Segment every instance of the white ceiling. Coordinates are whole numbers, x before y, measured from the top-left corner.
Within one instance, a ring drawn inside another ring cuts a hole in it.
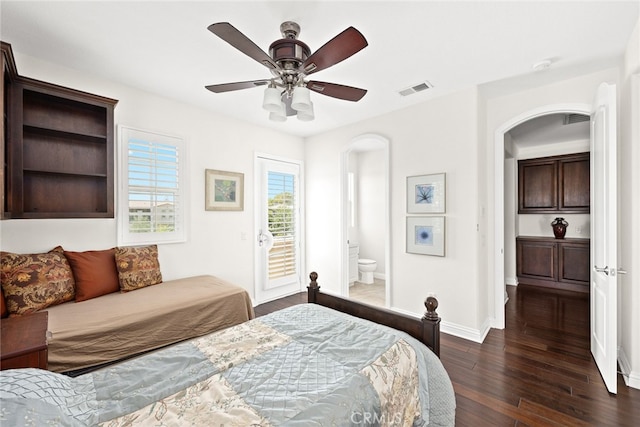
[[[545,82],[572,73],[587,72],[618,64],[639,15],[639,1],[541,1],[529,2],[507,1],[405,1],[294,1],[202,1],[122,2],[108,1],[34,2],[1,0],[0,39],[11,44],[16,53],[32,56],[217,112],[296,135],[309,136],[406,107],[442,95],[480,84],[486,92],[499,93]],[[347,27],[354,26],[364,34],[370,45],[345,61],[313,75],[313,79],[369,89],[361,102],[353,103],[312,93],[316,118],[314,122],[301,122],[291,116],[285,123],[270,122],[261,106],[263,88],[256,88],[216,95],[204,89],[204,85],[268,78],[270,74],[267,69],[206,30],[213,22],[229,22],[266,51],[271,43],[280,37],[279,24],[287,20],[297,21],[301,27],[300,39],[314,51]],[[406,97],[399,96],[398,91],[427,80],[434,88]],[[551,69],[533,73],[532,64],[544,59],[552,59]]]
[[[529,120],[515,127],[509,131],[513,143],[520,149],[524,149],[544,145],[554,145],[568,142],[589,141],[590,137],[590,123],[587,116],[585,121],[570,123],[565,123],[566,114],[551,114]]]

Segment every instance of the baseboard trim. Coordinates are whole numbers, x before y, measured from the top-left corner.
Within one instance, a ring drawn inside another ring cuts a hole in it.
[[[624,348],[620,347],[618,349],[618,363],[620,367],[621,373],[626,385],[636,389],[640,389],[640,372],[635,372],[631,370],[631,366],[624,350]]]
[[[441,332],[449,334],[461,338],[478,343],[482,343],[491,329],[489,320],[487,318],[480,329],[476,329],[444,321],[441,322]]]

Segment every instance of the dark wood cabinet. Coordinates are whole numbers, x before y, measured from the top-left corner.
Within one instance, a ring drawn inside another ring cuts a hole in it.
[[[1,328],[0,369],[29,368],[34,368],[47,369],[48,361],[47,339],[48,317],[48,312],[45,311],[16,317],[1,319],[0,324]]]
[[[0,111],[2,119],[0,123],[0,219],[5,217],[6,202],[5,198],[6,194],[5,190],[6,186],[8,166],[6,160],[6,141],[8,122],[7,110],[9,89],[13,81],[17,76],[17,72],[12,50],[10,45],[0,41],[0,63],[2,74],[2,79],[0,86]]]
[[[518,160],[518,188],[519,214],[536,213],[590,213],[590,157],[589,152],[566,155],[522,160]]]
[[[3,107],[6,111],[5,148],[6,174],[3,186],[5,198],[3,218],[101,218],[114,216],[114,108],[117,101],[112,99],[20,76],[16,74],[5,88]]]
[[[539,286],[582,292],[589,292],[590,266],[590,239],[558,239],[547,237],[520,237],[516,238],[516,261],[517,275],[519,284]]]

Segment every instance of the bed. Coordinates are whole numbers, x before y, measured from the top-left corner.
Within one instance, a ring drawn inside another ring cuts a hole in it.
[[[222,425],[226,426],[395,425],[454,425],[455,401],[452,385],[437,355],[412,335],[419,335],[412,325],[407,333],[340,312],[320,305],[349,304],[348,300],[323,294],[313,278],[309,290],[310,304],[296,305],[221,331],[187,341],[73,378],[52,372],[30,369],[3,370],[0,375],[1,419],[9,425],[96,425],[112,427],[125,426]],[[434,303],[431,299],[427,322],[389,312],[384,318],[409,324],[437,325]],[[358,304],[355,310],[363,310],[364,304]]]
[[[249,294],[242,288],[215,276],[204,275],[172,280],[126,293],[116,292],[78,303],[70,302],[46,308],[48,315],[48,369],[57,372],[78,372],[181,341],[200,336],[244,322],[255,317]]]

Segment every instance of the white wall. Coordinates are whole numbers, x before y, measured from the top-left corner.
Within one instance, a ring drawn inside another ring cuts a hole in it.
[[[106,81],[31,58],[14,51],[19,74],[29,77],[117,99],[115,123],[181,136],[186,139],[188,147],[188,177],[190,198],[188,218],[189,237],[187,243],[160,245],[159,250],[161,269],[164,280],[198,274],[213,274],[243,286],[253,295],[254,270],[253,263],[254,207],[253,178],[254,152],[262,152],[297,160],[304,159],[304,144],[302,139],[238,121],[112,82]],[[0,249],[23,253],[49,250],[58,244],[66,249],[77,251],[117,246],[116,219],[72,219],[30,220],[9,220],[0,222],[1,236]],[[244,173],[245,193],[244,212],[213,212],[204,210],[204,172],[206,168],[225,170]],[[259,94],[255,99],[259,108]]]
[[[504,270],[505,284],[512,285],[517,285],[516,252],[515,238],[520,235],[519,228],[519,224],[517,212],[518,207],[517,198],[517,161],[513,158],[506,158],[504,162],[504,261]]]
[[[385,274],[385,245],[386,241],[385,234],[385,179],[386,171],[384,150],[366,151],[357,152],[358,164],[358,221],[360,253],[358,257],[377,260],[377,268],[374,275]]]
[[[424,313],[423,299],[430,293],[435,293],[440,301],[439,313],[443,316],[443,330],[451,329],[477,340],[480,336],[477,312],[479,302],[476,242],[477,204],[477,95],[475,89],[469,89],[402,110],[307,139],[305,157],[307,184],[307,269],[318,271],[320,285],[337,293],[340,288],[340,207],[340,155],[353,138],[366,133],[375,133],[390,139],[391,261],[391,307],[420,315]],[[405,252],[406,202],[406,176],[446,172],[446,257],[409,254]]]

